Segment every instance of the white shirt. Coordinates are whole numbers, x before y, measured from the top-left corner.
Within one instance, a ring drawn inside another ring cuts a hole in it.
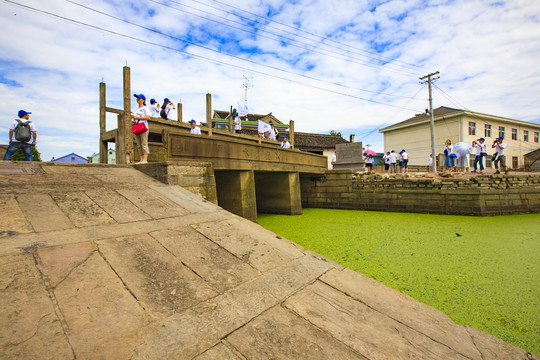
[[[276,140],[277,131],[278,130],[274,128],[276,127],[269,129],[269,140]]]
[[[453,153],[453,145],[451,144],[449,145],[445,145],[445,150],[448,150],[448,155],[446,156],[448,156]]]
[[[498,153],[499,156],[504,156],[504,150],[506,146],[506,144],[504,143],[495,143],[495,148]]]
[[[150,105],[149,107],[151,111],[151,117],[160,117],[159,112],[158,105],[156,104],[154,105]]]
[[[170,111],[174,108],[173,107],[172,103],[169,102],[166,106],[164,110],[167,115],[167,119],[170,119],[169,116]]]
[[[196,128],[192,128],[190,132],[191,134],[200,135],[201,135],[201,131],[199,127],[197,126],[194,127]]]
[[[332,157],[331,163],[332,162],[336,162],[337,158],[336,160],[336,155],[335,153]]]
[[[143,106],[143,107],[136,109],[134,112],[135,115],[143,117],[147,116],[151,116],[151,111],[149,107],[147,106]],[[136,122],[144,122],[148,129],[148,124],[147,120],[132,119]]]
[[[291,147],[289,142],[287,141],[282,141],[281,144],[281,148],[289,148]]]
[[[382,159],[383,159],[385,164],[389,164],[389,155],[384,155]]]
[[[32,120],[19,119],[22,123],[31,122],[28,124],[31,132],[37,132],[36,128],[33,122],[30,121]],[[9,128],[10,130],[14,130],[18,124],[19,124],[17,120],[13,120]],[[19,141],[15,139],[15,134],[13,134],[13,138],[12,141],[15,142],[19,142]],[[26,143],[30,144],[32,141],[33,135],[31,135],[31,137],[29,141]]]
[[[428,164],[430,164],[430,166],[433,162],[433,158],[430,156],[428,159]]]
[[[401,154],[403,160],[408,160],[409,156],[406,152],[403,152],[402,155]]]
[[[241,130],[241,122],[240,117],[237,116],[234,120],[234,125],[235,123],[234,128],[236,130]]]
[[[391,153],[388,157],[389,157],[389,160],[391,164],[395,164],[397,159],[397,155],[395,153]]]
[[[368,164],[372,164],[374,163],[374,159],[371,157],[370,159],[369,156],[366,160],[366,161]]]
[[[476,143],[475,147],[476,149],[476,156],[480,156],[482,152],[486,153],[486,145],[485,143],[479,144],[481,143]]]

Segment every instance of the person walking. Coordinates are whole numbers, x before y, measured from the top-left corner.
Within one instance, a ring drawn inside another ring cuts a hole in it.
[[[145,123],[147,129],[148,130],[135,136],[135,138],[138,150],[140,157],[140,161],[136,164],[143,164],[148,162],[149,147],[148,144],[148,137],[149,133],[148,122],[151,116],[151,111],[149,107],[145,104],[146,99],[143,94],[133,94],[136,98],[137,103],[138,107],[135,111],[131,113],[132,121],[132,126],[141,121]]]
[[[454,157],[450,156],[453,154],[453,147],[452,143],[450,139],[447,139],[445,143],[444,152],[445,158],[444,162],[444,166],[447,170],[452,171],[452,169],[455,165],[455,162]]]
[[[403,163],[402,173],[408,173],[408,164],[410,156],[409,155],[405,150],[404,148],[401,153],[401,156]]]
[[[3,158],[3,160],[7,161],[11,160],[12,156],[17,150],[21,149],[25,157],[25,161],[33,161],[31,149],[36,143],[37,139],[37,130],[34,124],[29,120],[29,116],[31,113],[24,110],[19,110],[18,115],[19,119],[13,120],[9,128],[9,145]]]
[[[234,118],[234,127],[235,133],[240,134],[242,133],[241,122],[241,120],[237,113],[236,112],[236,116]]]
[[[159,118],[160,116],[160,107],[159,103],[157,103],[155,99],[152,98],[150,101],[150,105],[149,107],[151,111],[151,117]]]
[[[196,121],[193,119],[189,121],[191,128],[190,133],[196,135],[201,135],[201,132],[200,127],[199,127],[196,125]]]
[[[291,147],[291,146],[285,135],[283,136],[282,137],[281,148],[288,149]]]
[[[494,142],[491,148],[495,148],[497,155],[496,159],[494,161],[494,165],[496,170],[495,174],[500,174],[499,168],[499,164],[502,171],[503,169],[506,175],[508,172],[506,165],[504,151],[505,151],[506,145],[503,141],[503,137],[498,137]]]
[[[366,166],[368,170],[368,173],[371,173],[373,169],[373,165],[374,161],[373,156],[370,154],[369,154],[366,159]]]
[[[273,123],[271,121],[270,124],[270,128],[268,138],[268,140],[275,141],[276,141],[277,136],[279,133],[279,131],[275,128]]]
[[[382,159],[384,160],[384,168],[386,173],[390,172],[389,171],[390,165],[390,160],[389,158],[390,152],[387,152],[383,157]]]
[[[396,164],[398,156],[397,155],[394,150],[392,150],[389,156],[390,169],[390,173],[396,173]]]
[[[167,98],[165,98],[163,103],[162,108],[160,112],[160,116],[164,119],[169,120],[171,120],[170,115],[171,110],[175,109],[175,107],[173,103]]]
[[[474,170],[471,172],[481,174],[483,170],[484,172],[483,158],[486,154],[486,150],[485,139],[483,138],[476,139],[478,140],[472,142],[472,145],[476,150],[475,158],[473,166],[474,166]],[[480,168],[480,171],[478,171],[478,164]]]

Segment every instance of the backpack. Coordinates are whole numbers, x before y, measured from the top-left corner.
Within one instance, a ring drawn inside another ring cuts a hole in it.
[[[21,120],[17,119],[16,120],[18,123],[14,130],[15,138],[17,141],[25,143],[31,140],[31,131],[29,125],[31,121],[23,122]]]
[[[167,119],[167,112],[166,114],[165,109],[161,109],[160,114],[161,118],[165,119],[166,121]]]

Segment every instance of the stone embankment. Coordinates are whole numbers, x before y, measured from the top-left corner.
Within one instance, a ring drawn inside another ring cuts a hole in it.
[[[0,253],[0,359],[11,359],[401,359],[529,359],[533,356],[492,336],[471,328],[457,325],[442,313],[351,270],[345,269],[213,204],[178,186],[165,185],[129,166],[71,165],[0,162]]]
[[[303,207],[333,208],[430,213],[474,215],[492,215],[534,212],[540,212],[540,174],[477,175],[476,176],[446,173],[435,178],[430,174],[381,175],[355,174],[348,170],[327,171],[324,177],[302,179],[301,186]]]

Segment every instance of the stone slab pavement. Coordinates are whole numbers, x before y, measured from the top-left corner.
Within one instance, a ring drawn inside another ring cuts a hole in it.
[[[90,164],[86,165],[0,162],[0,359],[9,359],[371,359],[534,359],[538,358],[479,330],[457,325],[442,313],[358,273],[342,267],[244,219],[234,215],[180,187],[164,185],[129,166]]]

